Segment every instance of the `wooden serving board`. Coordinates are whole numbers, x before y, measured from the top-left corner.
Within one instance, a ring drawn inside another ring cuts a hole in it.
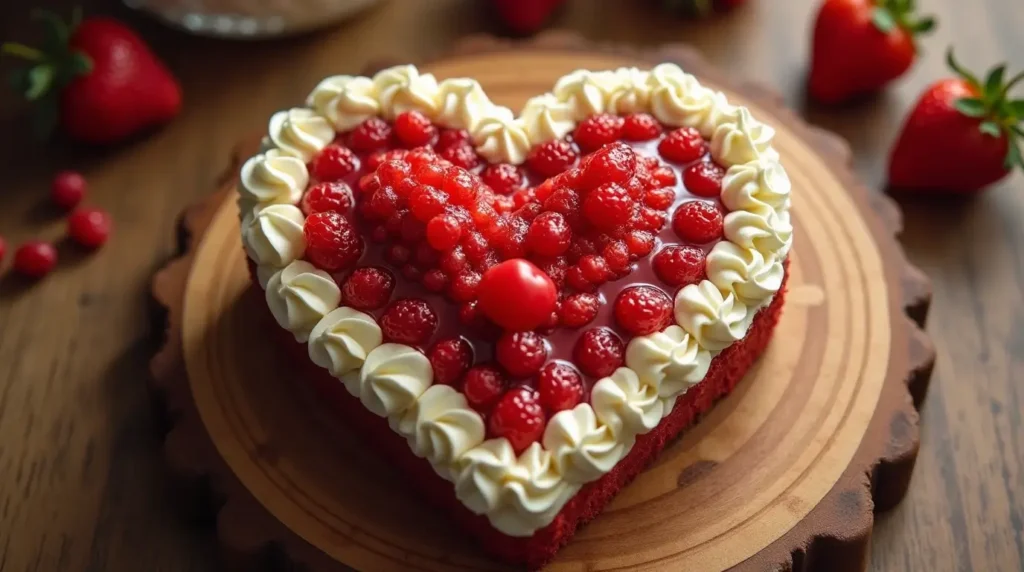
[[[674,60],[778,128],[776,144],[794,184],[795,245],[791,255],[789,291],[783,317],[768,351],[734,392],[676,441],[559,554],[550,570],[765,570],[769,569],[860,570],[866,567],[874,511],[893,507],[905,494],[918,448],[918,411],[935,357],[931,344],[921,329],[930,298],[928,280],[906,262],[894,238],[900,226],[900,214],[888,199],[867,192],[849,171],[849,149],[838,138],[808,126],[767,91],[735,83],[702,61],[692,50],[676,46],[645,53],[595,47],[570,36],[556,34],[515,46],[487,38],[468,39],[455,53],[424,67],[439,77],[475,76],[496,102],[518,109],[529,96],[549,90],[557,77],[576,68],[602,69]],[[217,525],[225,547],[243,565],[263,557],[269,547],[314,570],[500,570],[467,537],[417,499],[394,473],[307,395],[296,391],[287,365],[261,333],[266,325],[262,296],[252,294],[239,239],[237,211],[231,192],[238,159],[255,151],[256,139],[242,145],[219,193],[184,215],[187,244],[184,255],[155,276],[154,295],[170,312],[167,345],[153,361],[154,376],[177,419],[165,446],[173,467],[185,474],[210,477],[223,502]]]

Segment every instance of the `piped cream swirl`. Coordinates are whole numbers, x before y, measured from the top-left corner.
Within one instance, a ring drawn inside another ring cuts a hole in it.
[[[305,163],[300,159],[276,149],[272,149],[248,159],[241,169],[239,192],[241,200],[247,203],[241,210],[244,216],[254,205],[267,204],[298,204],[309,182],[309,174]]]
[[[270,139],[274,145],[282,151],[298,158],[307,164],[320,151],[334,140],[335,134],[334,129],[325,117],[318,115],[312,110],[301,108],[295,108],[289,110],[276,113],[271,117],[269,128]]]
[[[629,342],[626,352],[626,365],[635,372],[641,382],[654,388],[662,398],[673,397],[683,394],[692,386],[703,380],[709,369],[712,357],[709,351],[698,344],[696,338],[690,335],[679,326],[673,325],[660,332],[634,338]]]
[[[267,284],[265,293],[267,304],[279,325],[293,333],[297,341],[305,342],[314,326],[327,314],[339,306],[340,298],[340,290],[329,274],[302,260],[296,260],[271,276]]]
[[[375,347],[367,356],[361,368],[344,375],[342,380],[350,394],[359,398],[365,407],[375,414],[382,417],[399,414],[411,407],[430,385],[433,377],[432,367],[427,357],[414,348],[400,344],[386,343]]]
[[[382,331],[372,316],[348,307],[339,307],[323,317],[312,330],[308,344],[308,351],[311,361],[327,370],[334,376],[339,378],[348,373],[361,367],[371,351],[382,344]]]
[[[282,268],[304,255],[305,244],[304,230],[305,216],[298,207],[288,204],[272,204],[264,207],[256,207],[242,220],[242,234],[243,244],[250,259],[260,265]]]
[[[693,337],[701,347],[714,352],[720,351],[744,337],[754,314],[731,293],[724,295],[711,281],[705,280],[698,284],[685,286],[676,294],[674,311],[677,324]]]

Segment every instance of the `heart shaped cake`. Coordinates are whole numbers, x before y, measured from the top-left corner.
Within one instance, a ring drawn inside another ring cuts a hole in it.
[[[409,65],[385,69],[373,77],[331,76],[314,89],[304,106],[274,114],[262,152],[244,163],[239,187],[242,237],[254,282],[262,287],[284,351],[292,352],[297,382],[308,384],[379,453],[405,473],[411,486],[445,510],[491,552],[508,561],[540,567],[678,434],[734,386],[764,349],[781,311],[791,239],[790,182],[772,145],[774,130],[673,64],[662,64],[650,70],[577,71],[558,79],[551,92],[529,99],[519,115],[493,103],[474,79],[437,80]]]

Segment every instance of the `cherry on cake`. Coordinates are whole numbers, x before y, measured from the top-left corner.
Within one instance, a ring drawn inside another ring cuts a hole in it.
[[[241,232],[254,283],[263,289],[282,352],[292,355],[297,379],[314,387],[343,420],[408,477],[408,482],[502,560],[537,567],[548,561],[679,433],[733,388],[767,345],[782,308],[791,235],[789,181],[771,142],[775,131],[674,65],[662,64],[649,71],[632,68],[567,74],[516,113],[493,103],[474,79],[437,79],[408,65],[386,69],[371,77],[335,76],[322,81],[302,106],[274,114],[261,152],[243,165],[239,193]]]

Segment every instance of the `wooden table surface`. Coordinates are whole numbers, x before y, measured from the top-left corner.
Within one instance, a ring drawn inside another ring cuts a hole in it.
[[[151,275],[175,250],[175,218],[182,208],[212,190],[233,144],[243,135],[262,130],[271,111],[299,102],[322,75],[358,72],[369,61],[392,56],[417,60],[442,52],[458,36],[495,28],[479,0],[392,0],[336,29],[296,39],[246,44],[194,38],[171,31],[106,1],[85,2],[95,10],[119,14],[134,22],[181,79],[187,101],[182,115],[167,128],[126,146],[92,151],[60,143],[42,147],[28,140],[25,107],[7,93],[0,100],[0,228],[10,246],[33,237],[59,238],[64,231],[60,216],[45,206],[49,178],[56,169],[79,168],[91,182],[90,202],[111,210],[117,230],[103,251],[87,256],[62,243],[60,269],[39,284],[27,285],[7,274],[0,279],[0,571],[202,571],[218,569],[210,527],[192,517],[189,501],[176,495],[159,456],[163,421],[147,395],[148,359],[161,340],[147,286]],[[922,447],[909,496],[896,510],[878,516],[872,559],[875,570],[1024,570],[1024,389],[1019,385],[1024,367],[1024,179],[1018,173],[976,200],[904,200],[906,230],[902,238],[911,259],[933,278],[935,294],[928,327],[938,351],[937,368],[923,412]],[[807,65],[809,28],[816,0],[754,0],[745,10],[711,23],[681,24],[625,0],[574,0],[555,22],[595,39],[650,44],[683,40],[699,46],[712,62],[774,88],[815,123],[833,129],[851,141],[859,173],[874,187],[883,184],[885,157],[905,113],[922,87],[945,72],[942,55],[952,41],[962,61],[977,69],[1008,58],[1012,69],[1024,69],[1024,5],[1017,0],[921,0],[941,20],[938,32],[924,41],[926,59],[887,94],[838,112],[806,108],[802,87]],[[4,2],[0,8],[0,38],[30,40],[26,2]]]

